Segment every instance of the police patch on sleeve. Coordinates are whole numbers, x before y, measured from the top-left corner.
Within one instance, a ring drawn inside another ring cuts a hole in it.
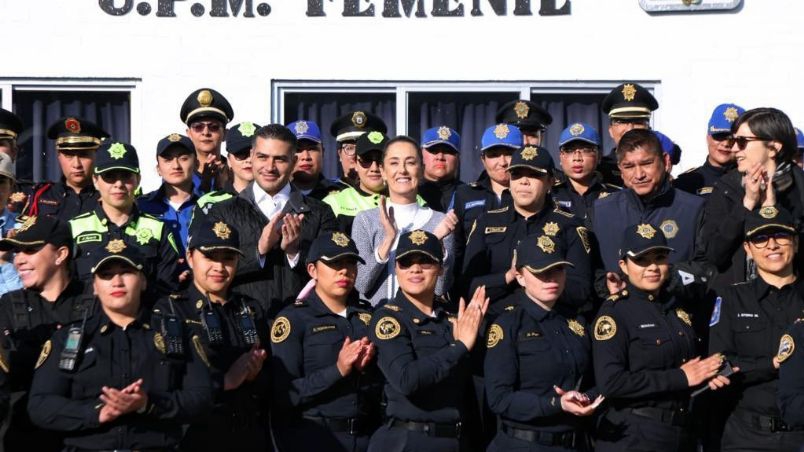
[[[596,320],[594,328],[594,336],[596,340],[601,341],[608,340],[612,338],[616,334],[617,330],[616,322],[612,317],[608,316],[602,316]]]
[[[164,354],[166,353],[166,347],[163,336],[158,332],[156,332],[153,339],[155,348],[159,351]]]
[[[386,340],[394,338],[400,334],[401,328],[400,324],[395,318],[391,317],[383,317],[377,322],[375,329],[375,335],[379,338],[377,339]]]
[[[781,363],[788,359],[793,353],[795,349],[795,345],[793,337],[789,334],[785,334],[781,338],[778,351],[776,356],[777,360]]]
[[[586,252],[588,255],[591,251],[591,246],[589,236],[589,230],[585,227],[581,226],[576,228],[577,233]]]
[[[44,344],[41,351],[35,366],[36,370],[43,365],[47,359],[50,353],[52,348],[52,344],[51,340],[47,340]]]
[[[487,335],[487,348],[490,349],[495,347],[499,342],[503,340],[504,336],[503,329],[496,323],[491,325]]]
[[[196,352],[199,357],[209,369],[211,366],[205,351],[201,339],[197,334],[192,337],[192,342],[194,346]]]
[[[710,327],[714,326],[718,323],[720,319],[721,313],[722,298],[717,296],[715,303],[709,325]]]
[[[271,341],[277,344],[282,342],[286,340],[291,332],[291,325],[289,321],[286,317],[282,316],[282,317],[277,318],[273,325],[271,332]]]

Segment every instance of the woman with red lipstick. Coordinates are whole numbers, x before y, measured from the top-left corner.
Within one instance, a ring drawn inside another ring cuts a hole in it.
[[[727,377],[717,375],[723,363],[723,356],[717,353],[703,359],[696,355],[696,338],[690,316],[672,295],[666,292],[670,273],[669,256],[671,250],[663,233],[654,225],[645,223],[626,227],[621,245],[620,269],[626,282],[624,288],[611,296],[603,303],[593,329],[593,351],[595,378],[600,392],[610,403],[599,424],[595,450],[604,452],[630,450],[661,452],[693,451],[694,446],[691,436],[692,417],[688,414],[692,388],[707,385],[711,389],[718,389],[730,383]]]
[[[276,442],[281,451],[318,451],[361,452],[367,449],[370,436],[379,424],[381,416],[379,398],[381,376],[374,363],[375,347],[368,341],[368,325],[371,319],[371,305],[359,299],[354,287],[358,262],[362,262],[354,242],[341,232],[323,234],[313,242],[307,258],[307,272],[315,281],[315,290],[294,305],[283,309],[274,323],[271,335],[273,357],[272,364],[274,383],[274,412],[273,423]]]
[[[563,246],[546,235],[532,235],[522,240],[516,249],[517,282],[523,288],[515,293],[513,308],[499,316],[488,330],[485,363],[485,385],[489,407],[499,416],[501,426],[488,451],[551,451],[582,450],[585,445],[585,435],[580,417],[591,416],[604,399],[595,389],[585,392],[592,384],[591,340],[583,319],[571,313],[557,302],[564,289],[566,281],[566,267],[573,266],[565,257]]]
[[[213,385],[213,408],[199,421],[189,426],[181,446],[184,450],[204,450],[227,449],[242,451],[265,451],[270,443],[268,431],[268,372],[263,369],[267,354],[268,324],[258,301],[229,291],[240,257],[238,230],[226,223],[206,220],[192,225],[186,257],[193,274],[192,285],[182,293],[161,301],[169,309],[161,314],[168,320],[177,313],[192,333],[195,346],[202,347],[208,359]]]

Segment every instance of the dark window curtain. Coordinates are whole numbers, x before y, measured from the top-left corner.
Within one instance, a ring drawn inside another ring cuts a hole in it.
[[[114,92],[63,92],[19,91],[14,93],[13,102],[14,111],[21,117],[26,127],[19,140],[20,151],[16,164],[17,178],[21,180],[32,180],[36,182],[45,180],[58,181],[62,176],[56,155],[54,142],[46,137],[47,129],[61,117],[74,116],[94,122],[110,134],[113,140],[130,142],[130,97],[128,93]]]
[[[409,134],[417,140],[421,140],[422,133],[429,128],[441,125],[446,125],[458,131],[461,137],[460,179],[467,182],[475,181],[484,168],[480,159],[480,142],[484,130],[495,123],[495,115],[500,106],[519,97],[518,93],[485,92],[477,93],[447,93],[433,92],[431,93],[412,93],[409,97],[409,111],[408,126]]]
[[[608,133],[609,119],[601,110],[600,106],[605,96],[604,94],[553,94],[547,95],[535,93],[531,96],[533,101],[538,103],[552,115],[554,121],[548,128],[542,143],[551,153],[558,166],[558,141],[562,130],[571,124],[577,122],[583,122],[591,125],[597,129],[602,139],[602,150],[604,155],[608,155],[615,145]]]
[[[323,170],[324,176],[330,179],[340,177],[342,171],[337,156],[335,139],[330,133],[330,127],[337,118],[349,112],[359,110],[373,113],[383,119],[388,128],[388,136],[396,136],[396,95],[391,93],[356,93],[290,93],[285,96],[285,104],[284,119],[286,124],[302,119],[316,122],[320,126],[325,151],[323,156],[324,166]]]

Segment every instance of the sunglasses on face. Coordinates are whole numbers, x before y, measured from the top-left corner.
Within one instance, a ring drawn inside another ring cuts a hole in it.
[[[109,171],[101,174],[100,176],[103,181],[109,184],[112,184],[118,181],[127,182],[134,178],[134,173],[127,171]]]
[[[747,240],[758,249],[766,248],[769,245],[771,237],[778,246],[786,246],[791,244],[793,240],[792,234],[785,232],[775,232],[777,233],[763,234],[754,236]]]
[[[214,122],[198,122],[191,124],[190,129],[197,133],[202,133],[206,129],[213,133],[219,132],[222,128],[221,124]]]
[[[435,268],[438,264],[437,262],[425,256],[417,255],[412,256],[406,256],[396,261],[401,270],[406,270],[414,265],[418,264],[422,269],[427,270]]]
[[[732,136],[728,138],[727,145],[729,148],[733,148],[736,144],[738,149],[741,151],[745,150],[749,142],[756,141],[770,141],[769,139],[761,137],[751,136]]]
[[[710,134],[711,138],[715,141],[720,142],[727,140],[731,137],[730,133],[726,132],[722,133],[720,133]]]

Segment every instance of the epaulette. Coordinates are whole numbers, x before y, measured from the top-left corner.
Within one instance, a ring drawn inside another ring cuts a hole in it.
[[[89,211],[75,216],[73,219],[83,218],[88,217],[95,214],[95,212],[93,211]]]
[[[564,183],[564,181],[557,179],[556,179],[553,184],[553,187],[557,187],[563,185]]]
[[[681,173],[681,174],[685,174],[693,172],[699,169],[700,167],[699,165],[698,167],[694,167],[687,170]]]
[[[605,188],[617,191],[622,190],[622,187],[618,186],[614,184],[608,183],[604,183],[602,184]]]
[[[308,305],[305,299],[296,299],[294,303],[293,304],[294,307],[304,307],[308,306]]]
[[[383,308],[396,312],[400,312],[401,310],[401,308],[395,305],[391,304],[386,304],[382,306]]]
[[[491,210],[487,211],[487,213],[502,213],[508,211],[509,207],[510,206],[506,206],[504,207],[499,209]]]
[[[358,299],[357,303],[359,307],[366,309],[371,309],[372,307],[371,303],[369,301],[362,299]]]
[[[615,294],[613,294],[606,298],[606,301],[610,301],[613,303],[617,302],[621,298],[621,294],[619,293]]]
[[[557,207],[554,209],[554,213],[555,212],[569,218],[573,218],[576,216],[575,215],[569,212],[567,212]]]
[[[515,305],[510,305],[505,307],[503,310],[508,312],[513,311],[515,310],[517,306],[514,304]]]

